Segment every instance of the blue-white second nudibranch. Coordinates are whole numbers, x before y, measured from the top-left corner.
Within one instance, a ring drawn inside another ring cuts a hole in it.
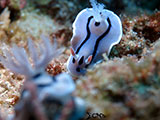
[[[122,25],[119,17],[111,11],[104,9],[104,5],[98,3],[94,0],[90,0],[91,4],[93,8],[87,8],[81,11],[77,16],[73,24],[73,35],[71,39],[71,54],[69,58],[67,63],[67,67],[70,73],[75,76],[82,75],[86,73],[86,68],[91,65],[103,59],[102,54],[106,52],[109,55],[111,49],[114,45],[119,43],[121,39],[122,35]]]
[[[52,106],[57,104],[61,105],[60,109],[53,108],[54,110],[49,109],[49,114],[51,114],[52,120],[57,120],[61,119],[61,116],[63,116],[63,109],[67,109],[64,107],[71,102],[73,102],[73,107],[69,106],[71,110],[71,112],[67,113],[70,117],[67,119],[72,120],[78,120],[85,115],[85,104],[83,100],[77,97],[72,95],[74,91],[76,88],[75,84],[71,76],[66,73],[62,73],[58,75],[54,76],[50,76],[50,75],[46,73],[45,69],[48,63],[55,57],[61,53],[63,49],[57,49],[57,43],[53,44],[51,43],[49,38],[42,35],[41,37],[43,41],[40,45],[36,47],[34,43],[33,43],[31,39],[28,39],[28,48],[30,56],[30,60],[27,52],[24,48],[15,45],[9,49],[4,49],[3,53],[4,55],[5,56],[0,55],[0,61],[5,67],[18,74],[24,75],[26,79],[26,81],[23,86],[25,86],[27,81],[31,83],[31,84],[35,84],[36,89],[33,89],[33,85],[26,89],[25,87],[22,91],[20,100],[20,104],[16,104],[18,109],[20,108],[25,109],[25,112],[21,114],[16,114],[15,118],[16,117],[19,118],[23,117],[24,113],[28,112],[26,106],[25,108],[26,103],[28,106],[28,101],[32,104],[28,110],[34,109],[35,111],[36,105],[41,106],[38,102],[42,103],[42,107],[43,107],[45,112],[46,112],[48,107],[44,103],[45,100],[46,102],[49,98],[49,102],[47,104]],[[31,91],[35,90],[35,94]],[[55,115],[50,113],[55,112]],[[31,59],[32,63],[31,65],[30,61]],[[47,115],[49,118],[48,114]]]

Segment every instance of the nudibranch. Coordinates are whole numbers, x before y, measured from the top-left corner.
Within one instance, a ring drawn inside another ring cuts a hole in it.
[[[71,39],[71,54],[67,62],[67,68],[69,72],[73,75],[77,76],[79,75],[83,75],[86,73],[86,69],[90,66],[99,61],[103,59],[102,54],[105,53],[109,54],[112,47],[120,42],[122,35],[122,24],[120,18],[110,10],[104,9],[104,5],[98,3],[94,0],[90,0],[90,2],[92,6],[92,8],[87,8],[82,10],[77,16],[72,26],[73,28],[73,35]]]

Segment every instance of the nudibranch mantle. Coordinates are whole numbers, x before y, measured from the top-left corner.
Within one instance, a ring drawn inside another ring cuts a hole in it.
[[[71,74],[76,76],[85,74],[86,72],[86,68],[91,65],[103,59],[102,54],[107,52],[108,56],[112,47],[120,42],[122,35],[122,25],[119,17],[111,11],[106,9],[103,9],[104,5],[97,3],[93,0],[91,2],[93,8],[87,8],[81,11],[77,16],[73,24],[73,35],[71,39],[71,54],[68,60],[67,64],[67,68]]]

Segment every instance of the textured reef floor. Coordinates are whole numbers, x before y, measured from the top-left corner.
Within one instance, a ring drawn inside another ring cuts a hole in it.
[[[103,113],[106,117],[107,120],[160,120],[160,46],[160,12],[158,11],[151,14],[152,15],[143,14],[131,17],[122,14],[121,18],[123,25],[123,36],[121,41],[118,45],[114,46],[109,57],[104,54],[104,61],[96,65],[89,69],[87,74],[78,78],[74,78],[77,88],[74,94],[82,98],[86,101],[87,111],[91,113]],[[44,3],[40,3],[35,6],[27,7],[21,10],[13,5],[11,4],[8,9],[6,7],[0,15],[0,55],[2,51],[14,43],[27,49],[27,38],[30,37],[35,41],[38,46],[41,33],[42,34],[49,35],[51,39],[56,36],[59,47],[64,47],[65,49],[62,54],[51,62],[46,69],[47,72],[52,75],[56,75],[62,72],[66,72],[66,62],[70,53],[70,39],[72,35],[72,31],[71,24],[75,17],[76,13],[70,12],[76,10],[77,12],[83,7],[73,7],[73,1],[70,4],[63,2],[59,5],[65,5],[66,7],[55,15],[56,14],[50,11],[58,11],[62,6],[52,6],[47,12],[48,3],[55,4],[49,0]],[[7,117],[8,114],[14,114],[13,108],[19,99],[21,88],[23,85],[24,80],[23,76],[17,75],[6,69],[0,63],[0,109],[2,116]],[[18,11],[16,15],[14,11]]]

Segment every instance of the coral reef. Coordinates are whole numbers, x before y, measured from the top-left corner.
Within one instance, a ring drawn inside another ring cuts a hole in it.
[[[125,13],[129,15],[136,15],[140,13],[153,13],[154,10],[157,9],[159,10],[160,8],[160,1],[158,0],[149,1],[147,0],[98,0],[101,1],[106,4],[107,7],[112,10],[118,14],[123,13]]]
[[[64,20],[65,22],[66,20],[65,25],[69,27],[75,18],[75,17],[81,9],[85,7],[87,2],[88,1],[83,0],[79,1],[75,0],[67,0],[63,1],[57,0],[49,0],[45,2],[43,1],[45,0],[41,0],[42,2],[37,1],[35,0],[35,6],[36,8],[40,8],[41,12],[43,12],[52,16],[58,23],[63,24],[64,24]]]
[[[75,85],[72,79],[68,74],[64,73],[60,74],[56,76],[52,76],[48,75],[45,71],[46,66],[53,58],[57,56],[61,53],[63,49],[57,49],[57,45],[55,42],[54,45],[53,45],[48,37],[42,35],[41,38],[43,40],[42,44],[37,47],[35,45],[29,37],[28,42],[28,47],[29,53],[28,55],[25,49],[21,47],[15,45],[7,50],[3,50],[4,56],[1,55],[0,58],[1,63],[8,69],[14,72],[15,73],[23,75],[25,77],[25,81],[22,89],[21,92],[20,98],[18,102],[14,108],[15,112],[14,118],[12,119],[19,120],[27,120],[31,119],[40,120],[48,120],[59,119],[64,120],[68,119],[73,120],[77,120],[84,116],[85,110],[85,106],[83,100],[74,96],[72,96],[72,94],[75,89]],[[30,55],[30,56],[32,63],[32,65],[30,61],[28,56]],[[40,49],[35,49],[38,48]]]
[[[160,43],[159,39],[154,46],[153,44],[153,51],[145,57],[141,58],[139,61],[137,57],[130,57],[116,58],[113,60],[108,60],[99,65],[95,67],[94,71],[89,71],[87,76],[80,78],[77,82],[77,86],[79,91],[76,91],[79,95],[84,97],[88,103],[88,107],[90,112],[101,112],[105,114],[109,120],[118,119],[140,119],[149,120],[154,118],[159,119],[160,115],[159,113],[153,114],[157,109],[160,109],[160,105],[158,101],[159,97],[160,97],[158,93],[159,89],[159,62],[160,58],[159,53]]]
[[[10,11],[6,8],[2,13],[0,16],[0,38],[1,46],[0,53],[2,54],[5,49],[9,48],[10,45],[14,43],[14,44],[18,44],[16,45],[27,48],[27,37],[31,36],[35,42],[36,40],[36,44],[40,43],[39,42],[39,35],[42,34],[51,34],[51,38],[53,38],[52,34],[53,35],[55,34],[57,35],[56,31],[54,29],[55,26],[53,21],[47,16],[44,17],[43,15],[39,16],[38,17],[38,13],[34,11],[30,12],[31,14],[27,10],[21,11],[21,16],[18,20],[12,21],[10,19]],[[1,73],[0,80],[1,85],[0,90],[0,104],[2,113],[6,114],[4,116],[9,114],[13,114],[13,107],[17,102],[19,100],[20,94],[21,89],[23,85],[24,79],[22,76],[16,75],[10,71],[6,70],[2,64],[0,64],[1,69],[0,70],[0,75]],[[36,23],[33,22],[35,21],[42,25],[39,25]],[[47,22],[43,23],[45,20]],[[61,26],[57,26],[60,28],[61,28]],[[58,64],[59,60],[58,63],[56,60],[57,64]],[[30,24],[33,23],[35,23],[34,24]],[[28,15],[29,13],[29,16],[26,15]],[[43,20],[43,22],[42,21],[40,20]],[[60,29],[55,29],[58,30]],[[32,30],[32,34],[31,32]]]
[[[53,21],[49,16],[41,14],[40,13],[36,11],[31,9],[32,10],[27,10],[29,9],[21,11],[22,12],[21,15],[20,19],[13,24],[17,24],[15,25],[19,27],[19,29],[20,29],[26,33],[28,37],[28,33],[29,35],[33,35],[33,37],[38,38],[41,34],[45,34],[50,35],[54,30],[55,32],[56,27],[56,23],[55,25]],[[31,23],[33,24],[30,24]],[[43,29],[44,28],[46,29]]]
[[[158,12],[151,16],[144,15],[140,17],[130,18],[123,17],[123,36],[121,41],[119,45],[117,45],[114,47],[110,56],[111,57],[115,56],[120,57],[128,55],[135,55],[139,58],[143,55],[142,52],[147,49],[147,48],[152,46],[152,43],[156,41],[160,38],[160,33],[159,35],[160,29],[159,27],[160,25],[158,21],[160,21],[160,12]],[[151,34],[148,34],[149,33]]]
[[[109,60],[104,53],[105,61],[94,66],[93,68],[89,69],[87,74],[78,78],[74,78],[77,88],[73,94],[83,98],[86,102],[88,113],[103,113],[107,120],[128,120],[132,119],[137,120],[160,120],[160,114],[159,112],[160,108],[159,96],[160,88],[160,15],[160,11],[153,12],[153,8],[159,9],[159,3],[155,4],[156,0],[152,2],[148,2],[133,0],[132,3],[128,4],[129,0],[126,0],[118,4],[114,2],[116,0],[110,0],[107,2],[106,0],[102,2],[109,6],[106,8],[112,8],[117,7],[115,9],[119,8],[118,13],[121,13],[121,18],[123,25],[123,36],[121,42],[112,49]],[[1,0],[0,9],[2,12],[0,15],[0,54],[3,54],[4,49],[9,48],[11,44],[15,44],[26,49],[27,49],[27,38],[31,37],[36,44],[36,45],[41,44],[38,37],[42,34],[50,35],[51,41],[55,36],[59,47],[64,47],[62,54],[50,62],[45,70],[51,75],[54,76],[66,71],[66,62],[70,53],[69,45],[70,45],[69,41],[72,35],[71,24],[78,12],[89,3],[83,0],[80,5],[80,1],[74,0],[61,1],[55,0],[54,1],[50,0],[45,1],[41,0],[28,1],[22,0],[25,4],[23,9],[21,9],[19,0]],[[5,68],[1,63],[0,66],[0,110],[2,117],[6,118],[14,114],[13,108],[20,98],[20,92],[24,83],[24,77],[13,73]],[[137,15],[134,11],[138,6],[141,10],[146,9],[152,12],[152,15],[145,14]],[[127,12],[130,14],[135,13],[135,16],[131,16],[127,14],[122,14]],[[148,7],[147,3],[153,6],[154,7]],[[129,6],[134,5],[133,8]],[[8,6],[8,8],[4,7]]]
[[[160,14],[158,12],[151,16],[147,16],[137,17],[132,20],[128,19],[128,20],[124,19],[123,22],[124,34],[122,40],[119,45],[116,45],[111,54],[111,58],[109,61],[106,57],[106,61],[102,63],[95,66],[94,70],[89,70],[87,75],[78,79],[77,82],[77,86],[78,90],[76,92],[79,96],[83,96],[83,98],[87,101],[88,109],[91,113],[97,112],[99,113],[101,112],[105,114],[109,120],[120,119],[137,119],[135,120],[142,119],[146,120],[155,119],[160,119],[160,113],[152,114],[156,111],[160,109],[160,105],[158,101],[159,96],[158,92],[160,88],[159,85],[159,78],[160,74],[159,67],[159,62],[160,58],[159,54],[160,42],[159,30],[160,26],[158,23]],[[145,28],[150,28],[152,32],[155,32],[153,38],[152,36],[153,34],[146,34],[149,31]],[[152,24],[156,22],[158,24]]]

